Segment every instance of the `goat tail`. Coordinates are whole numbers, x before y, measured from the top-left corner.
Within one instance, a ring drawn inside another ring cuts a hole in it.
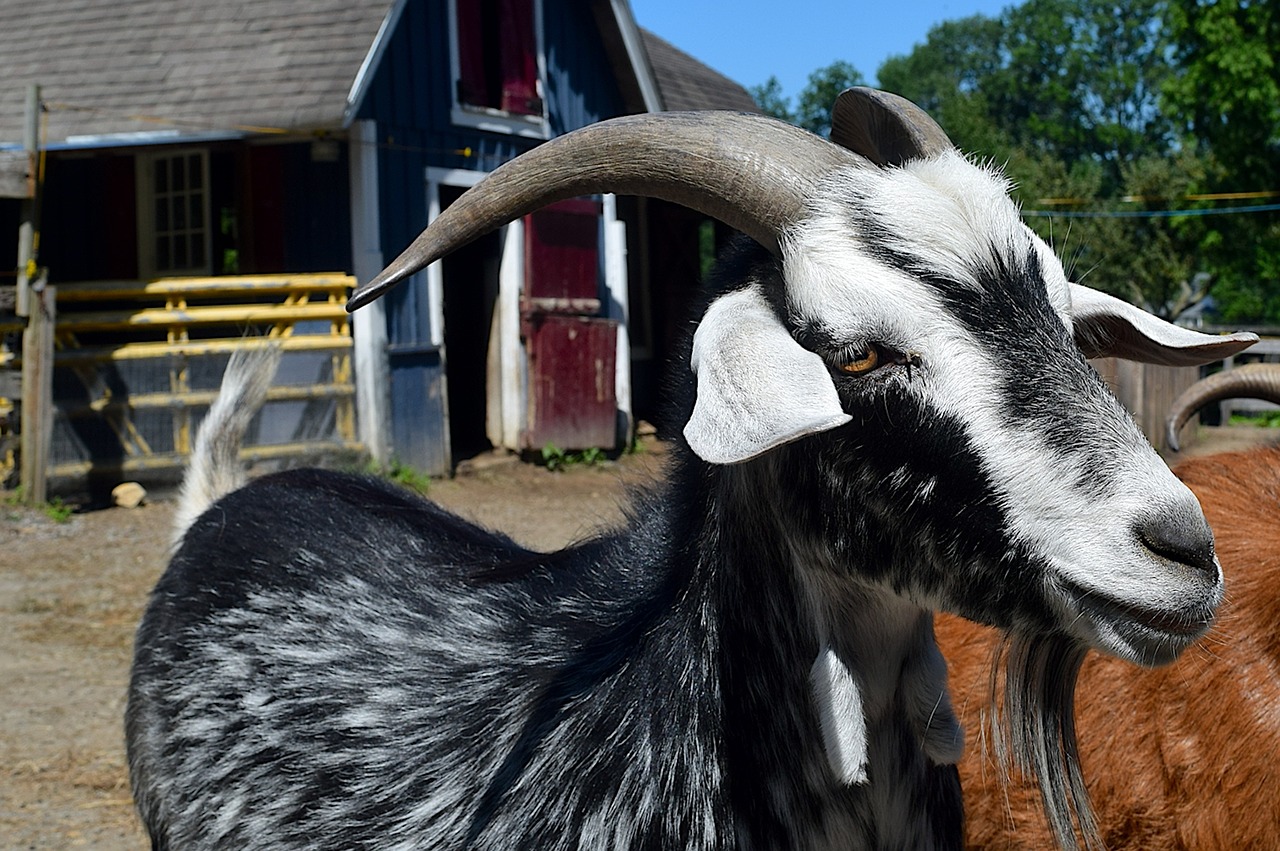
[[[225,370],[219,392],[199,428],[181,488],[178,506],[175,514],[173,539],[176,544],[195,520],[218,499],[243,485],[248,478],[239,458],[239,452],[250,423],[263,404],[279,365],[282,349],[277,343],[238,351],[232,354]]]

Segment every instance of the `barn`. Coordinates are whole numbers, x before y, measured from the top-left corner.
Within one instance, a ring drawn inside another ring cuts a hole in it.
[[[303,454],[333,446],[440,475],[477,453],[624,446],[638,417],[652,417],[662,360],[678,326],[686,294],[724,229],[687,210],[652,200],[600,196],[570,200],[512,223],[415,277],[379,303],[348,318],[340,309],[347,289],[377,272],[453,199],[497,166],[549,138],[615,115],[688,108],[756,109],[746,90],[638,26],[626,0],[262,0],[213,4],[196,0],[65,0],[36,15],[16,0],[0,0],[8,73],[0,95],[0,151],[22,147],[27,93],[39,85],[39,168],[34,271],[57,292],[52,474],[112,481],[178,466],[228,353],[263,334],[281,338],[287,363],[258,431],[258,454]],[[2,199],[0,266],[14,268],[23,201]],[[13,290],[0,283],[4,367],[20,367]]]

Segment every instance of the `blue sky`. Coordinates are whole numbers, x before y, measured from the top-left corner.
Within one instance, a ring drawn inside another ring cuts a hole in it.
[[[837,60],[849,61],[873,84],[880,64],[889,56],[905,54],[925,39],[929,29],[937,22],[980,14],[994,16],[1017,0],[893,0],[877,2],[862,0],[796,0],[789,2],[756,0],[630,0],[637,22],[696,58],[747,87],[764,83],[771,74],[777,76],[785,95],[793,98],[804,87],[810,73]]]

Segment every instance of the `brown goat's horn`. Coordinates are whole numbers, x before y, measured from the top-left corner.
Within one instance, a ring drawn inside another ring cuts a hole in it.
[[[1280,364],[1255,363],[1216,373],[1197,382],[1181,393],[1172,405],[1167,418],[1167,441],[1170,448],[1176,451],[1180,448],[1177,436],[1182,427],[1195,412],[1207,404],[1229,398],[1252,398],[1280,404]]]
[[[847,89],[837,96],[832,112],[831,141],[867,158],[879,166],[899,166],[908,160],[926,157],[955,147],[944,131],[925,111],[912,102],[892,93],[861,87]]]
[[[584,127],[549,141],[500,166],[441,213],[397,259],[371,281],[359,287],[348,302],[348,311],[367,304],[404,278],[480,236],[552,202],[580,195],[607,192],[654,197],[678,203],[710,215],[741,231],[778,254],[780,232],[800,215],[805,201],[821,177],[838,166],[864,161],[854,154],[804,130],[760,115],[708,111],[624,116]]]

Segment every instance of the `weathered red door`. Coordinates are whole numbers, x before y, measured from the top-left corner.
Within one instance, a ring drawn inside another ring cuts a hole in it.
[[[601,318],[599,237],[600,205],[593,201],[576,199],[558,203],[526,217],[525,286],[522,307],[522,325],[529,366],[529,391],[525,448],[539,449],[549,444],[568,450],[617,446],[617,409],[615,383],[617,320]]]

